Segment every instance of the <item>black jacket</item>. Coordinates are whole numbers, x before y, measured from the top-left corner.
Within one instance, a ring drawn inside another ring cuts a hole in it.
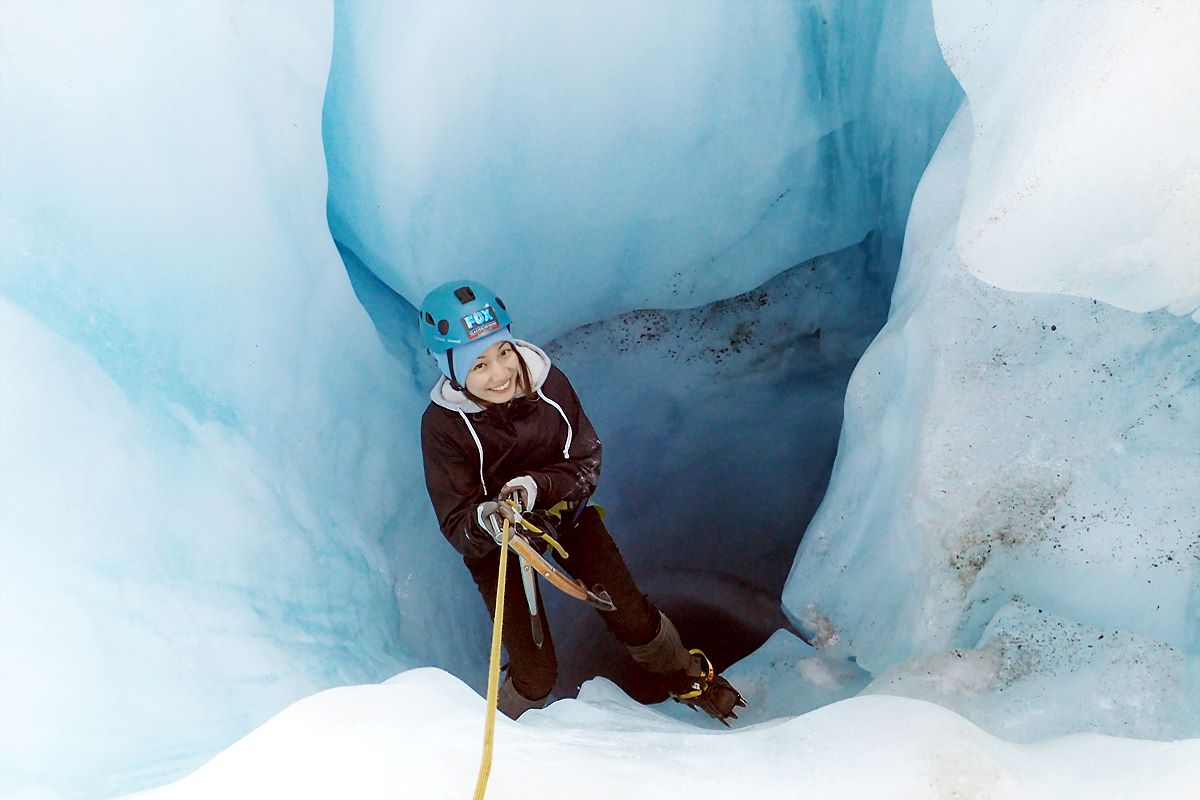
[[[528,367],[534,388],[532,395],[484,410],[441,378],[431,393],[431,402],[423,415],[421,429],[426,484],[442,533],[461,554],[474,559],[498,548],[492,537],[479,526],[475,508],[484,501],[494,499],[503,485],[516,476],[529,475],[537,486],[536,508],[547,509],[562,501],[583,502],[594,492],[601,464],[601,444],[566,376],[552,364],[544,352],[532,345],[518,340],[518,351]]]

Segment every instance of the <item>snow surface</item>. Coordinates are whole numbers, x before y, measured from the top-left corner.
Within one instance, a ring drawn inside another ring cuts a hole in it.
[[[896,697],[861,697],[833,704],[804,715],[751,726],[733,733],[702,731],[631,701],[612,685],[600,679],[586,685],[578,700],[564,700],[514,721],[497,720],[494,763],[486,797],[497,800],[558,792],[582,800],[620,797],[722,799],[732,796],[783,798],[989,798],[993,800],[1172,800],[1192,796],[1200,780],[1200,742],[1139,742],[1086,734],[1026,745],[1004,742],[936,704]],[[334,688],[293,705],[189,777],[167,787],[134,796],[141,800],[179,800],[220,797],[357,798],[470,798],[479,764],[484,702],[464,684],[438,670],[410,670],[383,685]]]

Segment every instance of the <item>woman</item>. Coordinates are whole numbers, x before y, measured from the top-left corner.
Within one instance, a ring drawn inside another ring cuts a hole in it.
[[[441,285],[427,295],[420,310],[421,332],[443,375],[431,392],[431,402],[422,419],[422,445],[427,488],[443,534],[458,550],[493,616],[498,577],[500,520],[507,518],[516,532],[522,533],[512,501],[542,528],[557,513],[556,537],[570,557],[559,560],[563,568],[590,587],[604,587],[616,610],[599,612],[609,630],[647,671],[664,677],[676,698],[725,721],[743,701],[727,680],[714,675],[704,655],[684,648],[672,622],[639,591],[596,508],[587,504],[600,474],[601,444],[568,379],[537,346],[512,338],[507,310],[498,295],[479,283],[461,279]],[[557,676],[557,662],[551,634],[534,625],[519,570],[509,570],[505,590],[503,642],[509,657],[508,671],[499,693],[498,708],[510,718],[547,704]],[[539,593],[537,601],[539,623],[546,617]]]

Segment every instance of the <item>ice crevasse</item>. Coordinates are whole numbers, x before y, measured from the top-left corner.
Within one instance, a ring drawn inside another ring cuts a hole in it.
[[[430,662],[456,674],[480,674],[486,619],[438,625],[465,598],[434,590],[462,571],[447,548],[432,548],[414,431],[429,373],[414,339],[384,348],[329,234],[407,301],[469,264],[530,277],[529,308],[548,308],[529,335],[546,339],[638,307],[693,307],[755,288],[802,260],[851,247],[878,229],[901,260],[887,323],[853,372],[831,485],[794,562],[782,606],[818,650],[782,632],[736,670],[760,699],[748,730],[717,738],[657,709],[637,708],[606,682],[500,730],[519,757],[497,773],[498,792],[521,786],[505,769],[534,768],[548,747],[569,771],[608,765],[603,793],[669,786],[661,764],[795,762],[822,767],[778,782],[814,781],[845,797],[897,785],[1000,796],[1170,796],[1193,784],[1200,724],[1200,432],[1199,66],[1189,49],[1200,36],[1200,11],[1188,2],[974,3],[902,4],[710,4],[681,22],[668,5],[646,7],[627,67],[604,68],[604,42],[628,29],[617,13],[593,7],[592,37],[566,14],[551,20],[555,35],[531,47],[529,5],[458,27],[440,4],[347,4],[329,5],[72,6],[70,16],[21,2],[3,8],[0,325],[0,636],[21,658],[0,661],[0,793],[48,786],[63,796],[105,796],[179,775],[293,701],[335,684],[389,682],[311,696],[162,795],[201,796],[256,780],[269,790],[274,766],[314,753],[292,778],[309,789],[448,791],[445,771],[423,772],[448,741],[471,768],[482,703],[444,672],[405,669]],[[538,77],[564,53],[576,58],[559,87],[591,88],[561,105]],[[1151,768],[1089,784],[1075,767],[1127,759]],[[967,96],[931,162],[924,166],[959,95],[935,80],[942,57]],[[815,742],[867,729],[865,765]],[[669,57],[672,93],[642,80],[656,50]],[[643,123],[668,132],[650,153],[634,148]],[[319,752],[366,758],[351,778]],[[1095,737],[1016,745],[1082,731],[1181,744]],[[425,722],[370,710],[430,706]],[[919,759],[887,761],[909,739]],[[513,67],[491,83],[479,82],[497,62]],[[547,133],[568,123],[579,135],[565,142]],[[347,122],[340,148],[329,115]],[[746,91],[716,92],[717,77]],[[941,110],[912,116],[916,100]]]

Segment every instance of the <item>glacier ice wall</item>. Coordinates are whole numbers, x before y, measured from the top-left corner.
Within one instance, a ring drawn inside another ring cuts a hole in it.
[[[961,697],[1009,691],[1008,714],[1028,711],[1015,736],[1049,735],[1059,723],[1127,735],[1196,736],[1199,715],[1194,704],[1200,608],[1200,453],[1200,335],[1193,321],[1163,312],[1137,314],[1084,298],[1002,291],[979,281],[962,264],[963,231],[976,199],[979,131],[969,103],[948,131],[915,196],[889,322],[858,365],[848,387],[844,427],[829,491],[803,542],[783,597],[789,613],[831,651],[852,654],[871,672],[895,671],[881,685],[932,672],[919,658],[961,647],[996,657],[998,631],[1028,630],[1026,658],[1056,664],[1057,693],[1044,690],[1049,678],[1000,659],[958,690],[960,708],[982,725],[1002,722],[990,698],[973,705]],[[1070,260],[1075,197],[1065,190],[1015,253]],[[1142,681],[1094,666],[1085,678],[1088,650],[1104,647],[1111,664],[1125,657],[1107,647],[1116,633],[1142,643],[1142,662],[1166,665]],[[1117,703],[1082,720],[1071,681],[1090,681],[1098,697],[1167,698],[1185,713],[1159,714],[1153,702]],[[1135,163],[1110,165],[1093,207],[1103,207],[1142,178]],[[1107,233],[1116,245],[1140,241],[1141,228],[1116,226]],[[1170,258],[1161,264],[1161,286],[1177,286]],[[1111,264],[1096,262],[1098,287],[1111,275]],[[953,706],[944,684],[930,694]],[[1200,97],[1200,85],[1191,83],[1183,98]],[[1034,214],[1014,202],[1010,215]],[[1030,621],[1049,614],[1055,625]],[[1054,144],[1069,151],[1070,139]]]
[[[295,698],[335,683],[376,679],[421,660],[450,665],[472,659],[470,623],[433,638],[418,629],[441,613],[442,598],[428,586],[455,564],[438,551],[404,554],[382,542],[392,530],[426,524],[429,511],[404,493],[421,482],[415,428],[421,392],[386,353],[350,287],[326,225],[321,113],[332,39],[332,8],[313,4],[5,3],[2,12],[0,180],[0,402],[0,631],[0,791],[44,779],[68,794],[97,794],[193,764]]]
[[[326,119],[330,180],[330,223],[336,241],[411,303],[449,276],[467,274],[509,290],[505,299],[524,310],[522,335],[544,342],[582,325],[636,309],[692,307],[746,292],[805,259],[851,247],[872,231],[882,232],[889,271],[895,268],[901,229],[916,180],[961,96],[938,53],[929,6],[918,3],[663,3],[638,6],[599,3],[339,4]]]
[[[788,622],[779,609],[779,596],[803,531],[820,501],[836,450],[845,387],[854,365],[885,320],[891,285],[880,276],[880,237],[874,235],[858,245],[800,263],[752,291],[694,309],[645,309],[582,327],[550,343],[547,351],[572,379],[605,446],[605,465],[596,500],[608,510],[608,525],[643,589],[671,618],[689,646],[700,647],[721,667],[746,655]],[[549,600],[559,646],[560,686],[574,686],[598,672],[637,693],[637,668],[586,606]]]
[[[939,58],[928,8],[919,3],[846,6],[821,2],[755,7],[719,4],[646,6],[642,19],[583,4],[573,20],[556,6],[480,6],[476,22],[446,4],[342,4],[335,12],[321,4],[11,4],[3,6],[0,323],[3,327],[2,625],[6,645],[28,656],[2,663],[0,754],[4,787],[45,782],[70,795],[150,780],[192,764],[292,698],[333,683],[376,679],[411,663],[435,663],[465,675],[480,675],[486,617],[470,592],[466,614],[445,578],[462,572],[436,535],[421,483],[415,424],[426,391],[414,339],[397,328],[408,308],[369,269],[412,297],[429,283],[465,271],[493,280],[501,269],[526,278],[526,335],[545,341],[580,324],[645,305],[688,306],[736,294],[806,259],[876,237],[887,255],[868,264],[873,296],[891,281],[909,195],[961,93]],[[326,197],[345,264],[327,233]],[[562,81],[547,81],[546,64],[562,62]],[[567,286],[575,307],[548,302]]]
[[[0,661],[0,772],[4,788],[43,781],[68,794],[96,793],[186,767],[299,694],[425,662],[477,675],[484,643],[482,610],[463,613],[446,577],[463,577],[451,550],[438,542],[421,484],[415,427],[425,389],[414,338],[386,329],[426,287],[452,274],[522,277],[525,336],[545,341],[598,319],[616,336],[639,308],[685,309],[750,290],[807,258],[850,251],[876,230],[882,250],[870,286],[890,283],[909,195],[960,95],[930,35],[931,11],[922,3],[846,4],[653,4],[635,21],[593,3],[571,18],[554,5],[484,5],[472,20],[453,4],[338,4],[281,4],[4,4],[0,19],[0,180],[0,465],[0,629],[20,658]],[[1163,314],[1135,316],[1082,300],[1014,295],[974,281],[1000,247],[972,252],[960,209],[992,203],[975,146],[1002,148],[1004,132],[962,121],[928,176],[888,327],[854,377],[835,483],[784,599],[829,644],[839,637],[881,674],[875,689],[903,694],[915,681],[904,660],[961,643],[1001,665],[1018,626],[1051,657],[1052,628],[1025,624],[1041,608],[1078,639],[1103,634],[1121,644],[1088,665],[1102,688],[1127,653],[1153,648],[1162,673],[1194,669],[1196,597],[1195,510],[1195,330]],[[733,357],[729,374],[769,396],[827,355],[806,323],[795,344],[815,358],[766,364]],[[1031,110],[979,73],[962,79],[982,117]],[[1188,311],[1176,277],[1141,274],[1139,306]],[[717,333],[740,342],[733,316],[712,308],[657,315],[687,322],[712,314]],[[1029,248],[1045,229],[1029,216],[999,243]],[[1124,302],[1075,278],[1043,287]],[[1005,688],[1008,673],[982,664],[973,687]],[[1032,704],[1046,696],[1044,676],[1031,669],[1021,690]],[[705,417],[667,419],[677,432],[695,433]],[[1158,234],[1129,252],[1160,252]],[[857,687],[865,676],[852,670],[834,682]],[[589,357],[564,337],[564,357]]]
[[[1113,627],[1097,627],[1069,620],[1020,602],[1011,602],[996,613],[974,646],[928,653],[885,670],[862,693],[887,694],[930,700],[953,710],[992,733],[1010,741],[1035,741],[1087,731],[1129,738],[1167,740],[1187,738],[1200,742],[1200,655],[1184,653],[1155,639]]]
[[[967,270],[989,283],[1010,290],[1055,292],[1094,298],[1135,312],[1167,308],[1173,313],[1200,315],[1200,103],[1196,99],[1200,70],[1194,43],[1200,39],[1200,6],[1193,2],[1111,1],[1087,9],[1067,3],[1014,2],[990,3],[973,0],[934,0],[937,34],[948,64],[967,93],[974,129],[966,198],[956,232],[956,248]]]

